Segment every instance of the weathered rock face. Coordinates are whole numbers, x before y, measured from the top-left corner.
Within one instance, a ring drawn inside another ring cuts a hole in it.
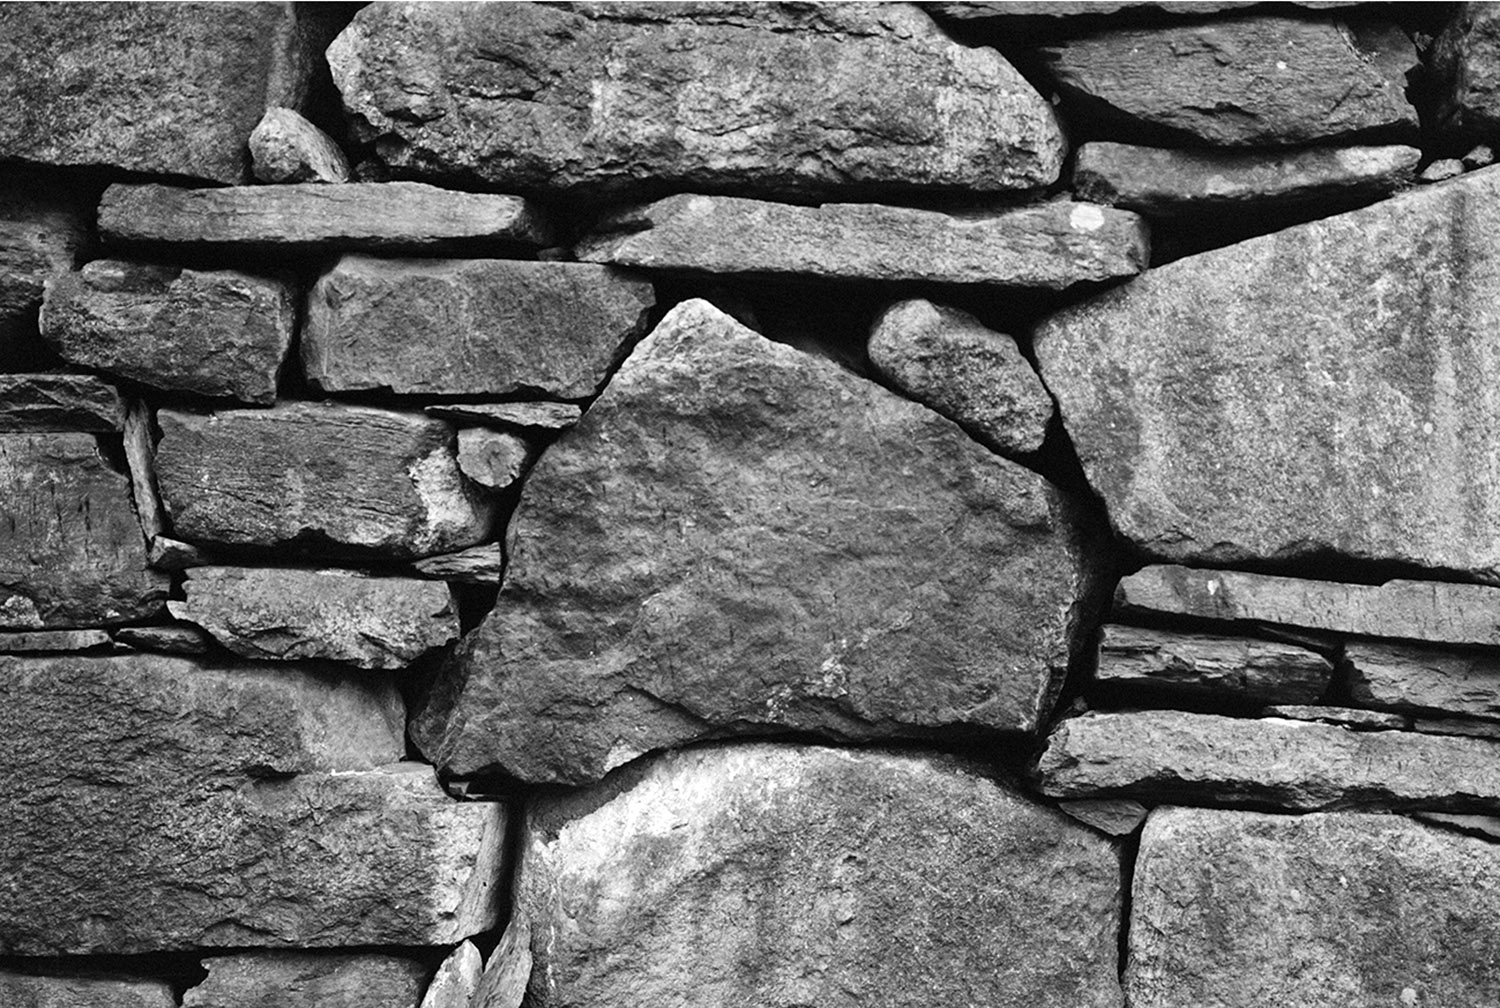
[[[328,50],[330,68],[356,129],[398,174],[472,180],[524,190],[559,189],[615,193],[629,188],[803,194],[924,188],[987,191],[1039,188],[1057,179],[1066,147],[1050,107],[996,51],[955,45],[912,5],[847,4],[812,9],[788,4],[589,5],[566,9],[527,3],[442,8],[403,2],[364,9]]]
[[[490,490],[501,490],[511,486],[519,480],[532,453],[526,441],[513,434],[477,428],[464,428],[458,432],[457,462],[464,475],[476,484]]]
[[[1310,223],[1175,262],[1042,322],[1036,334],[1036,357],[1093,487],[1103,496],[1117,530],[1153,558],[1209,563],[1339,555],[1454,570],[1485,580],[1500,580],[1500,456],[1482,447],[1500,437],[1500,392],[1488,376],[1500,372],[1500,348],[1489,336],[1500,320],[1500,260],[1489,238],[1500,225],[1500,169],[1486,169],[1346,214]]]
[[[77,272],[58,274],[48,280],[40,322],[42,336],[62,358],[73,364],[125,377],[157,388],[265,404],[275,401],[278,377],[296,326],[294,283],[288,278],[267,278],[230,270],[201,271],[114,260],[95,260]]]
[[[413,563],[413,568],[423,576],[464,583],[487,583],[499,585],[504,568],[504,554],[500,543],[487,543],[454,553],[420,559]]]
[[[88,242],[87,214],[79,199],[41,176],[9,172],[0,176],[0,364],[5,360],[6,343],[16,336],[34,331],[45,278],[53,273],[73,269],[79,252]]]
[[[252,172],[258,181],[273,183],[297,183],[308,182],[341,183],[349,181],[350,169],[344,154],[329,137],[295,110],[276,107],[268,109],[250,135],[248,143],[252,161]]]
[[[494,427],[504,430],[559,431],[576,424],[582,413],[580,406],[568,403],[536,402],[513,403],[452,403],[429,406],[424,409],[427,414],[448,419],[460,425],[473,425]]]
[[[1120,871],[1117,852],[1107,839],[965,767],[936,758],[754,744],[673,754],[577,798],[543,800],[528,818],[517,890],[517,915],[529,920],[535,961],[527,1002],[540,1008],[731,1004],[748,1006],[991,1004],[1115,1008],[1122,1003],[1115,970]]]
[[[1266,0],[987,0],[958,0],[958,2],[936,2],[925,5],[936,15],[957,20],[1008,20],[1041,18],[1048,19],[1129,14],[1160,14],[1197,16],[1266,5]],[[1355,6],[1358,0],[1287,0],[1277,6],[1315,10]]]
[[[287,402],[267,410],[234,410],[205,415],[163,409],[157,413],[163,436],[158,446],[157,473],[163,501],[178,536],[199,543],[270,547],[293,545],[341,553],[378,551],[387,556],[412,557],[453,551],[482,541],[490,524],[489,509],[463,481],[453,454],[453,431],[446,423],[422,416],[363,407]]]
[[[513,914],[501,938],[486,964],[472,1002],[472,1008],[521,1008],[534,970],[535,961],[531,949],[532,932],[529,920],[522,914]]]
[[[391,955],[369,954],[324,955],[289,952],[254,952],[204,959],[209,977],[202,983],[188,990],[183,997],[183,1008],[381,1008],[415,1008],[426,978],[426,968],[416,961]]]
[[[634,340],[642,334],[655,296],[649,284],[609,268],[586,264],[497,260],[385,259],[350,254],[317,281],[309,297],[301,348],[304,371],[315,386],[331,393],[386,388],[401,394],[452,395],[511,395],[523,392],[546,397],[579,398],[594,394]]]
[[[828,362],[753,334],[702,301],[677,306],[629,359],[580,423],[538,460],[511,528],[510,567],[502,597],[483,625],[463,641],[412,730],[428,757],[462,775],[496,767],[533,781],[588,781],[644,752],[717,732],[798,729],[849,738],[924,735],[940,727],[959,732],[1030,732],[1045,715],[1092,590],[1084,546],[1065,497],[1037,476],[988,453],[948,421]]]
[[[19,374],[0,374],[0,434],[50,432],[96,432],[119,431],[124,427],[125,404],[116,388],[93,376],[61,373]]]
[[[1266,707],[1261,716],[1304,721],[1312,721],[1341,726],[1355,730],[1408,730],[1412,728],[1411,720],[1404,715],[1339,706],[1285,704]]]
[[[1306,704],[1316,702],[1327,689],[1334,670],[1327,660],[1310,650],[1283,644],[1257,640],[1171,632],[1112,625],[1103,629],[1096,680],[1099,684],[1121,690],[1145,690],[1209,699],[1217,698],[1250,703]]]
[[[26,1008],[174,1008],[177,1003],[170,985],[163,981],[107,978],[35,976],[17,973],[0,972],[0,998],[5,1004]]]
[[[1358,704],[1390,710],[1455,714],[1500,719],[1500,654],[1484,651],[1458,651],[1372,641],[1351,641],[1344,647],[1351,694]]]
[[[370,577],[342,571],[214,567],[193,567],[185,582],[186,602],[168,602],[172,615],[203,627],[228,649],[245,657],[276,660],[324,659],[367,669],[399,669],[457,638],[460,628],[448,588],[440,582],[390,577]]]
[[[444,960],[433,977],[421,1001],[421,1008],[469,1008],[474,994],[478,986],[483,965],[482,956],[472,942],[463,941]]]
[[[844,280],[912,281],[1058,290],[1077,284],[1134,275],[1144,269],[1149,257],[1145,223],[1133,213],[1082,203],[1058,201],[1023,208],[958,216],[927,210],[866,204],[828,204],[806,207],[731,197],[682,195],[614,213],[576,247],[580,260],[660,270],[723,275],[780,276]]]
[[[106,464],[91,434],[7,434],[0,437],[0,629],[106,626],[142,620],[161,613],[168,585],[166,577],[147,568],[145,540],[131,505],[129,479]]]
[[[1429,58],[1438,87],[1437,125],[1447,129],[1471,134],[1492,131],[1500,121],[1500,11],[1491,3],[1470,2],[1461,4],[1436,38]]]
[[[1089,118],[1097,132],[1107,139],[1152,139],[1176,146],[1207,145],[1230,147],[1285,146],[1355,140],[1408,140],[1416,137],[1417,113],[1405,98],[1405,73],[1418,63],[1412,42],[1395,26],[1355,25],[1288,17],[1242,15],[1154,27],[1109,30],[1049,45],[1044,50],[1053,77],[1077,116]]]
[[[1481,1005],[1493,1000],[1500,885],[1500,863],[1492,842],[1440,830],[1397,816],[1344,813],[1291,816],[1204,809],[1169,808],[1156,810],[1146,824],[1137,864],[1126,988],[1130,1003],[1139,1008],[1180,1008],[1184,1005],[1243,1007],[1291,1003],[1308,1008],[1374,1008],[1381,1005]]]
[[[140,172],[194,177],[232,184],[245,181],[245,139],[269,105],[299,106],[306,95],[316,50],[321,40],[294,4],[120,4],[64,3],[6,5],[0,12],[0,63],[10,70],[0,84],[0,158],[56,166],[98,166]]]
[[[959,423],[992,450],[1009,455],[1031,453],[1040,449],[1053,413],[1053,401],[1011,337],[988,329],[966,313],[918,299],[897,302],[877,319],[867,347],[871,362],[883,375],[906,394]]]

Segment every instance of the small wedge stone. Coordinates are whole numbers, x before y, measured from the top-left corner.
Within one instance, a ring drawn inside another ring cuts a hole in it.
[[[0,374],[0,433],[75,432],[105,432],[122,430],[125,419],[125,403],[117,388],[92,375],[57,373],[27,374]]]
[[[483,968],[482,956],[472,942],[466,940],[458,945],[444,960],[429,984],[421,1002],[420,1008],[477,1008],[473,1002]]]
[[[457,434],[457,456],[459,468],[470,480],[489,490],[502,490],[514,484],[520,477],[533,454],[527,442],[512,434],[487,430],[482,428],[463,428]]]
[[[281,107],[274,107],[267,110],[250,135],[248,143],[252,161],[252,172],[257,180],[268,183],[299,183],[303,182],[342,183],[349,181],[350,174],[348,162],[343,153],[330,137],[295,110]]]
[[[481,545],[456,553],[424,558],[413,562],[413,568],[424,576],[461,583],[478,583],[499,584],[505,565],[503,548],[498,542]]]

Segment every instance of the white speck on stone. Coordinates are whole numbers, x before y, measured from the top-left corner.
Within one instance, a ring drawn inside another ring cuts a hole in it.
[[[1410,1006],[1418,1004],[1418,993],[1413,987],[1405,987],[1399,996],[1399,998],[1402,1004]]]
[[[1423,422],[1422,429],[1423,433],[1429,435],[1434,432],[1434,425],[1430,422]]]
[[[1076,230],[1087,231],[1096,231],[1104,226],[1105,220],[1103,212],[1099,207],[1088,204],[1080,204],[1073,209],[1070,215],[1070,226]]]
[[[1220,587],[1220,583],[1215,579],[1212,579],[1206,582],[1206,589],[1211,597],[1212,596],[1216,595]]]
[[[1277,70],[1285,70],[1288,68],[1288,64],[1284,61],[1277,61],[1275,65]]]

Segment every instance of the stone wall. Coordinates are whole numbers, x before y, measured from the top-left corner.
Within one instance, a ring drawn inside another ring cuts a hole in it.
[[[0,1003],[28,1008],[638,1008],[1500,1006],[1500,166],[1500,4],[1069,3],[3,4],[0,28]]]

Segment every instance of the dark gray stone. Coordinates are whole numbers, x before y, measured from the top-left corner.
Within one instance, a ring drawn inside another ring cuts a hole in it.
[[[1122,15],[1182,15],[1195,17],[1256,7],[1296,7],[1311,10],[1356,6],[1365,0],[1279,0],[1273,3],[1266,0],[951,0],[924,4],[935,16],[963,21],[1037,19],[1061,20],[1071,18]]]
[[[1225,699],[1247,703],[1314,703],[1324,695],[1333,676],[1333,667],[1319,654],[1299,647],[1267,641],[1111,625],[1103,628],[1096,678],[1098,684],[1123,690],[1148,690],[1204,699]]]
[[[347,159],[334,141],[295,110],[278,107],[269,108],[251,133],[248,142],[252,163],[252,172],[258,181],[270,183],[299,183],[306,182],[343,183],[349,181],[350,171]]]
[[[1351,697],[1360,705],[1382,709],[1435,715],[1450,714],[1500,719],[1500,653],[1474,650],[1462,651],[1376,641],[1350,641],[1344,649]]]
[[[423,576],[454,582],[499,584],[505,565],[503,549],[499,543],[487,543],[455,553],[424,558],[413,562],[413,568]]]
[[[1059,808],[1069,815],[1110,836],[1124,836],[1133,833],[1145,819],[1149,811],[1147,807],[1135,801],[1121,799],[1077,800],[1059,802]]]
[[[1435,124],[1442,131],[1473,136],[1491,134],[1500,124],[1500,11],[1490,2],[1457,3],[1443,30],[1435,37],[1429,57],[1436,99]]]
[[[486,426],[504,429],[546,431],[557,431],[573,426],[582,415],[582,409],[574,404],[543,402],[523,402],[519,403],[452,403],[424,407],[428,414],[446,419],[460,426]]]
[[[88,210],[79,196],[68,192],[59,182],[44,175],[7,171],[0,175],[0,365],[11,356],[11,342],[34,334],[45,280],[51,274],[74,269],[79,255],[88,245]]]
[[[94,376],[62,373],[16,374],[0,373],[0,434],[52,432],[109,432],[122,430],[125,420],[125,404],[116,388]]]
[[[208,978],[184,993],[182,1008],[415,1008],[426,980],[427,969],[415,960],[384,954],[317,954],[301,952],[249,952],[203,959]]]
[[[170,984],[163,980],[129,979],[104,976],[48,976],[0,972],[0,1002],[15,1008],[174,1008],[177,1004]]]
[[[121,628],[113,632],[114,642],[139,650],[186,655],[197,655],[207,653],[213,643],[213,638],[200,628],[186,624],[171,624],[167,625]]]

